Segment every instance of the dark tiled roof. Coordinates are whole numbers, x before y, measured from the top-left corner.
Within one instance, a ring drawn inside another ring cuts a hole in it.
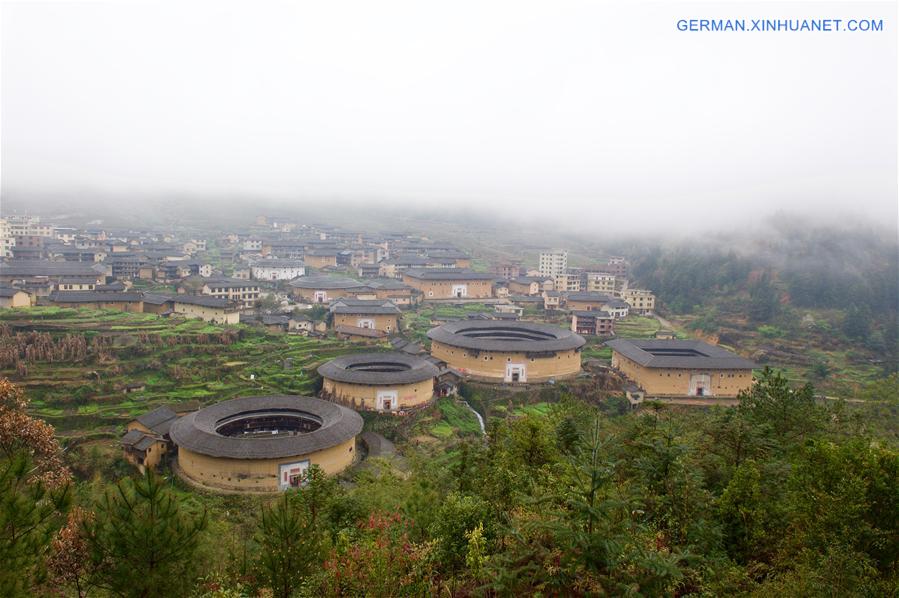
[[[616,339],[604,343],[618,353],[644,367],[653,368],[690,368],[713,369],[750,369],[756,367],[755,363],[725,349],[696,340],[640,339]]]
[[[318,275],[297,278],[289,283],[290,287],[318,290],[334,290],[364,288],[367,283],[362,282],[349,278],[336,276]]]
[[[408,276],[412,278],[423,280],[492,280],[496,277],[491,273],[476,272],[472,270],[461,268],[433,268],[431,269],[411,269],[404,272],[404,276]]]
[[[580,310],[576,310],[571,313],[579,317],[583,317],[604,318],[611,319],[612,317],[608,312],[601,310],[592,310],[588,311]]]
[[[145,451],[158,442],[161,442],[161,440],[152,436],[144,435],[140,440],[133,445],[136,450]]]
[[[613,299],[605,294],[594,292],[581,292],[579,293],[572,293],[567,296],[567,301],[584,302],[588,302],[607,303],[612,301]]]
[[[172,300],[170,295],[145,292],[143,294],[143,302],[153,305],[162,305]]]
[[[167,406],[162,406],[138,417],[137,420],[140,424],[153,431],[163,435],[168,433],[170,427],[173,420],[177,419],[177,415],[172,409]]]
[[[386,332],[371,328],[365,328],[353,326],[341,325],[335,327],[335,333],[370,338],[380,338],[386,336]]]
[[[49,296],[50,301],[56,303],[82,303],[105,302],[128,302],[130,303],[142,301],[143,295],[139,292],[108,292],[86,291],[54,291]]]
[[[305,263],[300,260],[278,259],[266,259],[256,261],[251,264],[251,267],[274,268],[287,268],[291,269],[298,268],[305,268]]]
[[[137,429],[132,429],[127,432],[121,439],[121,444],[128,446],[132,446],[145,436],[147,434]]]
[[[584,345],[586,340],[569,330],[546,324],[530,322],[482,321],[461,320],[444,324],[429,331],[426,335],[432,340],[453,346],[476,350],[526,352],[558,351],[576,349]]]
[[[387,305],[382,301],[368,301],[363,304],[357,301],[350,304],[343,304],[343,299],[340,304],[331,307],[331,312],[339,314],[381,315],[396,315],[401,313],[400,309],[395,305],[391,303]]]
[[[0,263],[0,276],[20,276],[24,277],[33,276],[64,277],[88,277],[97,278],[98,272],[90,265],[79,262],[54,262],[43,260],[14,260],[10,262]]]
[[[438,372],[437,368],[427,360],[404,353],[396,352],[383,352],[381,353],[366,353],[341,356],[319,367],[317,372],[323,377],[338,381],[357,384],[376,385],[409,384],[423,381],[436,376]]]
[[[255,281],[231,278],[209,278],[204,279],[205,285],[211,288],[234,288],[257,287],[259,286],[259,282]]]
[[[170,295],[172,302],[214,308],[226,308],[231,305],[227,299],[203,295],[179,294]]]
[[[238,398],[218,403],[176,420],[171,430],[171,438],[179,446],[198,453],[214,457],[237,459],[270,459],[302,456],[338,445],[355,437],[362,430],[363,420],[356,412],[336,404],[310,397],[280,395],[276,396]],[[298,434],[248,438],[223,436],[216,431],[220,421],[252,413],[262,414],[266,412],[291,412],[321,422],[321,427],[311,432]]]
[[[262,315],[261,320],[264,325],[285,325],[285,326],[289,324],[289,320],[288,316],[282,315]]]

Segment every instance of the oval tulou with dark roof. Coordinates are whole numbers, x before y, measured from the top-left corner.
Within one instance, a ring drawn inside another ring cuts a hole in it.
[[[319,367],[318,372],[323,378],[322,397],[361,409],[391,412],[418,407],[429,403],[434,395],[434,382],[439,372],[437,367],[426,359],[398,352],[356,354],[341,356]]]
[[[359,414],[345,407],[315,398],[279,395],[275,396],[238,398],[215,404],[185,416],[172,424],[170,436],[178,448],[179,473],[190,482],[206,487],[230,491],[270,492],[297,486],[302,483],[303,475],[310,465],[317,465],[328,474],[338,473],[354,462],[355,439],[364,425]]]
[[[430,330],[427,335],[432,341],[431,354],[466,377],[489,382],[524,383],[538,383],[573,377],[581,371],[581,349],[586,342],[584,338],[568,330],[551,325],[531,322],[483,321],[466,320],[448,323]]]

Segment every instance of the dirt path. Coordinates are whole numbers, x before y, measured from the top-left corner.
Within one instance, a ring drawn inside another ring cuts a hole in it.
[[[668,330],[674,330],[674,327],[670,321],[655,313],[652,314],[657,320],[663,329]]]

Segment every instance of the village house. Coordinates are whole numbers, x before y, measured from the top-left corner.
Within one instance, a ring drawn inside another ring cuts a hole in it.
[[[380,264],[372,263],[361,263],[356,267],[357,275],[362,278],[373,278],[381,276],[381,268]]]
[[[15,308],[30,307],[32,304],[32,298],[30,294],[20,289],[0,283],[0,308]]]
[[[621,298],[628,303],[633,312],[644,315],[651,314],[655,308],[655,296],[650,290],[626,288],[623,292]]]
[[[600,310],[582,311],[576,310],[571,312],[571,330],[581,335],[600,336],[610,336],[614,335],[614,318],[607,312]]]
[[[478,299],[489,298],[493,296],[493,275],[460,268],[442,268],[438,269],[413,269],[403,272],[403,282],[413,288],[421,292],[424,300],[463,299]]]
[[[625,258],[620,256],[614,256],[609,258],[606,267],[607,271],[623,279],[627,278],[628,272],[628,264]]]
[[[628,316],[629,310],[629,305],[622,300],[618,299],[599,293],[584,292],[569,294],[566,299],[566,307],[570,310],[585,311],[600,310],[605,311],[615,318],[620,319]]]
[[[552,277],[534,276],[525,276],[508,280],[508,288],[511,295],[521,295],[540,296],[544,291],[555,290]]]
[[[317,274],[298,278],[288,284],[292,295],[308,303],[317,304],[327,304],[335,299],[343,297],[354,296],[358,293],[369,289],[366,283],[345,277]]]
[[[52,305],[67,307],[86,308],[97,310],[107,309],[133,313],[143,313],[143,297],[141,292],[125,292],[113,293],[90,291],[67,291],[63,292],[53,291],[48,298],[48,302]]]
[[[188,318],[196,318],[218,324],[238,324],[240,309],[234,302],[227,299],[200,295],[176,294],[171,296],[172,308],[172,314]]]
[[[292,280],[300,276],[304,276],[306,271],[304,262],[298,260],[276,259],[259,260],[253,263],[250,268],[252,278],[258,280],[268,280],[275,281]]]
[[[0,281],[10,283],[19,281],[52,283],[53,287],[62,280],[76,280],[80,282],[95,283],[103,282],[103,275],[89,263],[63,262],[53,262],[45,260],[29,260],[19,261],[15,260],[8,262],[0,262]]]
[[[125,459],[137,467],[142,474],[147,468],[157,469],[167,461],[170,454],[174,452],[174,446],[171,442],[169,434],[171,426],[179,417],[177,413],[168,406],[163,406],[140,416],[126,425],[126,432],[120,441],[123,447]]]
[[[601,271],[599,272],[586,272],[586,278],[587,282],[586,287],[586,292],[598,293],[612,295],[616,290],[616,276],[610,273]]]
[[[504,262],[497,264],[494,268],[494,272],[498,277],[507,280],[517,279],[521,274],[522,269],[520,261],[512,261],[510,262]]]
[[[379,330],[387,334],[391,334],[399,331],[399,321],[401,314],[400,309],[389,300],[364,300],[348,298],[341,298],[332,302],[330,308],[332,328],[336,330],[351,327]]]
[[[234,302],[245,308],[254,308],[259,299],[260,289],[258,283],[239,279],[229,278],[210,278],[205,281],[201,289],[202,294]]]
[[[383,278],[365,280],[365,287],[354,294],[355,298],[365,299],[389,300],[399,307],[404,308],[416,305],[420,302],[421,294],[410,286],[397,279]]]
[[[96,281],[93,281],[76,278],[62,278],[55,285],[55,290],[60,291],[93,291],[97,285]]]
[[[581,279],[579,274],[570,274],[566,272],[553,278],[554,290],[562,292],[572,293],[581,292]]]
[[[604,343],[612,349],[611,365],[644,391],[648,397],[661,397],[682,396],[732,398],[752,387],[752,371],[756,364],[720,347],[711,345],[697,340],[617,339]]]
[[[523,315],[523,307],[510,303],[506,303],[502,304],[498,304],[494,305],[494,312],[497,314],[513,315],[519,318]]]
[[[402,273],[410,269],[437,268],[456,268],[456,259],[452,258],[439,258],[425,257],[414,254],[406,254],[380,262],[380,276],[391,278],[402,278]]]
[[[561,309],[563,297],[561,293],[553,290],[543,291],[543,309],[549,311]]]
[[[337,266],[338,264],[337,258],[338,254],[337,250],[319,249],[314,249],[312,250],[306,250],[303,257],[304,264],[309,267],[319,269],[329,266]]]

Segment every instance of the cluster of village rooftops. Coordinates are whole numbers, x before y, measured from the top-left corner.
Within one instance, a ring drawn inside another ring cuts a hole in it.
[[[8,216],[0,220],[0,307],[21,309],[49,305],[152,313],[173,318],[197,318],[221,324],[247,323],[290,334],[340,337],[359,344],[360,352],[340,357],[317,368],[322,381],[320,397],[245,397],[208,405],[176,405],[157,408],[130,423],[121,441],[127,458],[140,468],[172,465],[187,482],[215,490],[265,492],[297,486],[312,463],[333,474],[357,461],[360,446],[377,453],[377,437],[364,432],[359,410],[402,416],[427,406],[437,397],[455,394],[461,381],[512,386],[541,384],[594,375],[583,370],[581,351],[587,336],[607,337],[612,353],[611,367],[602,366],[619,377],[632,405],[650,397],[733,397],[751,386],[754,364],[722,348],[664,333],[651,341],[615,338],[615,322],[633,314],[652,315],[656,303],[652,292],[629,286],[627,260],[616,256],[595,267],[570,268],[565,250],[541,252],[537,268],[528,271],[519,263],[496,263],[491,272],[472,270],[470,256],[450,245],[411,235],[372,235],[261,217],[247,231],[227,233],[210,240],[198,234],[183,238],[157,232],[70,228],[48,224],[33,216]],[[424,303],[480,303],[493,309],[458,318],[432,318],[427,343],[412,342],[403,336],[402,314]],[[569,328],[547,323],[549,316],[570,318]]]

